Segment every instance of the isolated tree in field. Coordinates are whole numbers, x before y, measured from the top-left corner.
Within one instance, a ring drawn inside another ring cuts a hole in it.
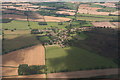
[[[63,22],[58,22],[58,25],[63,25]]]

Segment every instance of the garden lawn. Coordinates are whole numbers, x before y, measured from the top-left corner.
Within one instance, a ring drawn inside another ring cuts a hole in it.
[[[47,48],[46,46],[46,64],[48,68],[48,73],[61,72],[73,71],[86,70],[93,69],[104,68],[108,68],[117,67],[117,66],[113,61],[99,55],[95,53],[87,51],[87,50],[75,47],[70,47],[62,48],[58,46],[51,46],[53,47],[48,46]]]

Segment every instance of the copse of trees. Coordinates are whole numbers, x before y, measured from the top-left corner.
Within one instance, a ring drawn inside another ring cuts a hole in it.
[[[18,74],[21,75],[28,75],[37,74],[41,74],[45,73],[46,67],[45,65],[36,65],[28,66],[28,64],[20,64],[18,68]]]
[[[47,22],[40,22],[37,24],[42,25],[47,25]]]
[[[120,10],[120,1],[115,4],[116,5],[118,10]]]
[[[0,19],[0,23],[8,23],[12,21],[14,19]]]

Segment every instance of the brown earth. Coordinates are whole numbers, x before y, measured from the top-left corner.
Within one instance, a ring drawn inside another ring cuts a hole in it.
[[[110,23],[118,28],[120,28],[119,24],[120,26],[120,22],[112,22]]]
[[[2,15],[2,18],[5,19],[27,19],[27,16],[19,15],[10,14],[9,14]]]
[[[13,67],[18,67],[20,63],[21,64],[36,65],[45,65],[45,58],[44,47],[41,45],[37,45],[35,46],[19,50],[6,54],[2,56],[2,66],[6,66],[7,67],[3,67],[3,76],[5,76],[18,75],[17,70],[17,68],[10,68]]]
[[[101,3],[103,4],[99,3],[93,3],[96,4],[108,7],[117,7],[114,5],[116,4],[112,2],[110,3],[106,2],[108,3]]]
[[[13,31],[9,30],[4,30],[4,32],[3,30],[4,34],[14,34],[12,35],[17,34],[22,34],[20,35],[25,34],[30,34],[31,32],[31,30],[17,30]]]
[[[70,18],[60,17],[46,16],[44,16],[46,22],[61,22],[62,20],[62,22],[66,21],[70,21],[71,19]],[[27,16],[19,15],[10,14],[7,14],[2,16],[3,18],[4,19],[11,19],[20,20],[27,21]],[[39,15],[38,18],[32,18],[34,19],[30,18],[29,17],[29,21],[38,21],[39,23],[39,21],[43,22],[44,21],[43,16],[42,18],[41,15],[39,19]]]
[[[26,75],[22,76],[14,76],[16,75],[4,77],[5,78],[24,78],[22,79],[30,78],[34,78],[32,79],[37,78],[46,78],[46,75],[44,74],[39,74],[35,75],[28,75],[24,76]]]
[[[103,69],[99,70],[88,70],[82,71],[70,72],[56,73],[50,73],[46,76],[49,78],[88,78],[92,77],[101,76],[113,75],[118,74],[118,69]]]
[[[120,15],[120,9],[119,11],[112,12],[109,14],[116,15]]]
[[[55,13],[59,14],[70,15],[75,15],[75,12],[71,12],[63,11],[58,11]]]
[[[4,9],[3,14],[6,13],[14,13],[24,15],[24,12],[22,11],[10,10],[5,10]]]
[[[80,5],[78,10],[78,14],[79,13],[91,14],[100,15],[109,15],[109,12],[97,12],[98,9],[103,9],[101,8],[93,7],[89,7],[89,5],[83,5],[85,4],[81,5]]]
[[[55,22],[53,21],[57,22],[61,22],[62,20],[62,22],[66,21],[70,21],[71,19],[70,18],[60,17],[47,16],[44,16],[47,22],[51,21],[52,23],[52,21]]]
[[[106,27],[117,28],[117,27],[113,25],[109,22],[93,22],[92,24],[96,27]]]

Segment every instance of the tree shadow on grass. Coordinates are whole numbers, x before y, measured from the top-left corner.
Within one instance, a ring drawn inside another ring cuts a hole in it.
[[[117,67],[117,65],[111,60],[104,57],[98,55],[98,54],[90,52],[86,50],[74,47],[72,47],[68,50],[66,50],[67,56],[55,58],[47,59],[48,71],[51,70],[49,71],[54,73],[59,72],[69,72],[73,71],[86,70],[99,69],[106,68],[110,68]],[[57,56],[57,51],[56,54]]]

